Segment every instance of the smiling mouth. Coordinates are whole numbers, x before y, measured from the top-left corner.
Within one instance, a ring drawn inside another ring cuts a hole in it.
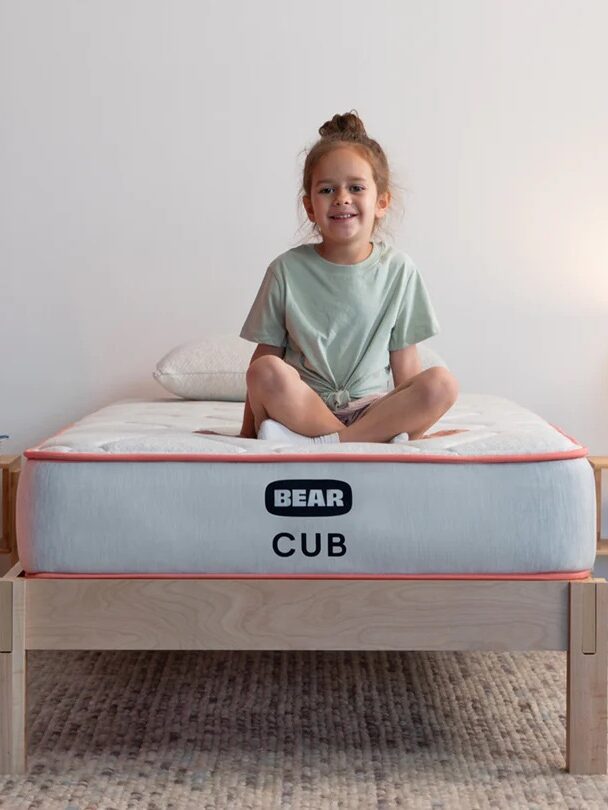
[[[340,221],[343,220],[347,220],[355,217],[358,215],[352,214],[349,214],[345,215],[336,215],[330,216],[331,219]]]

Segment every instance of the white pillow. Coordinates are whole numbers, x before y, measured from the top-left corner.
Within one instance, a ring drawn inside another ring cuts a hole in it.
[[[247,392],[245,374],[256,345],[233,334],[227,335],[216,335],[179,345],[166,354],[157,364],[153,377],[168,391],[186,399],[203,400],[245,401]]]
[[[153,376],[166,390],[185,399],[200,400],[245,401],[247,392],[246,385],[246,372],[257,345],[234,334],[225,334],[205,338],[179,345],[166,354],[157,364]],[[423,343],[417,346],[423,369],[436,365],[446,366],[445,362],[431,349]],[[393,388],[392,381],[388,390]]]

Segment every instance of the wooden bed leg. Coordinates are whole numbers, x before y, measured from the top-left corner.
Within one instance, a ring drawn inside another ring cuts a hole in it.
[[[16,544],[15,517],[16,492],[20,470],[21,456],[0,455],[0,484],[2,491],[2,505],[0,517],[0,553],[10,554],[12,563],[16,563],[18,555]]]
[[[605,774],[607,769],[607,695],[608,659],[607,655],[608,595],[608,582],[602,579],[570,583],[569,628],[569,643],[567,665],[566,767],[569,772],[579,774]]]
[[[0,774],[18,774],[26,772],[26,736],[25,732],[26,708],[26,658],[24,628],[25,584],[23,578],[6,578],[0,579]]]

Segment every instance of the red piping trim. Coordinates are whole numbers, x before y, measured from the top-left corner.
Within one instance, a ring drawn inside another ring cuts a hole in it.
[[[120,462],[124,461],[139,462],[195,462],[200,461],[233,463],[288,462],[351,461],[373,462],[440,463],[506,463],[548,461],[585,457],[589,454],[588,448],[581,447],[570,451],[555,451],[547,453],[456,457],[449,455],[417,454],[419,455],[377,453],[307,454],[285,453],[236,455],[232,454],[221,454],[135,453],[129,454],[121,453],[111,454],[89,453],[64,453],[44,451],[33,449],[26,450],[24,454],[28,459],[37,460],[67,462]]]
[[[25,577],[35,579],[245,579],[262,580],[266,579],[338,580],[561,580],[565,579],[570,580],[586,579],[590,576],[591,570],[570,572],[554,572],[495,574],[489,573],[473,574],[308,574],[234,573],[165,573],[161,574],[143,573],[92,574],[88,573],[55,573],[49,572],[25,573]]]

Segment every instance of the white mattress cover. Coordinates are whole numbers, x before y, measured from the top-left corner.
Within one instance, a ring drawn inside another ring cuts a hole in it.
[[[387,457],[397,455],[413,459],[420,456],[451,460],[480,458],[489,462],[493,457],[517,460],[535,459],[542,456],[567,457],[586,455],[586,448],[551,425],[540,416],[513,402],[498,396],[477,394],[461,394],[455,404],[427,433],[457,429],[465,432],[435,438],[414,440],[404,444],[368,442],[309,446],[238,437],[245,403],[216,401],[190,401],[171,397],[152,400],[126,399],[104,407],[83,418],[26,452],[27,458],[69,457],[75,454],[97,454],[100,458],[120,454],[191,454],[199,456],[228,455],[300,455],[341,456],[381,454]],[[203,435],[192,432],[199,429],[212,429],[223,435]]]

